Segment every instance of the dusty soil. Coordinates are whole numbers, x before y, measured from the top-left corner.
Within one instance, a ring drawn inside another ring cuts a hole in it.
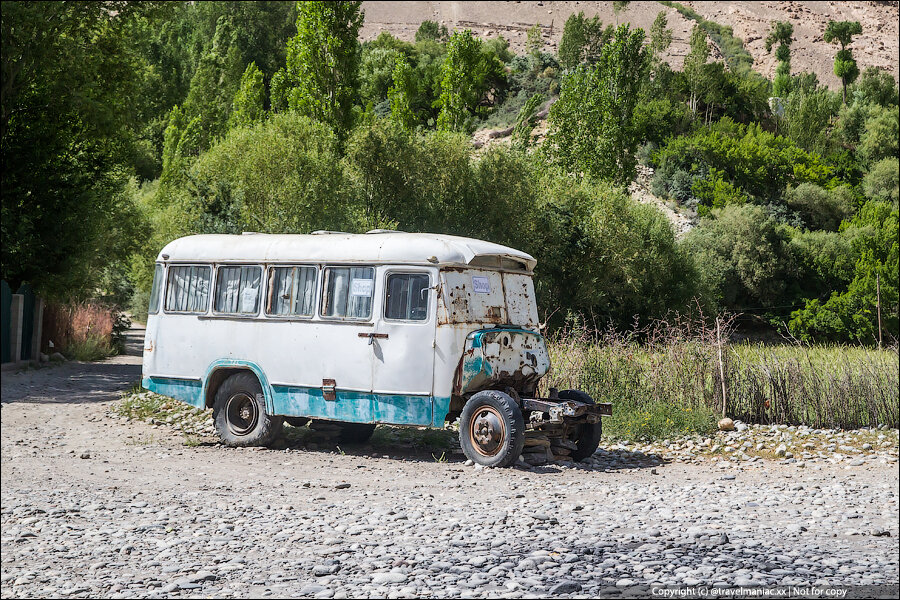
[[[822,37],[828,20],[859,20],[864,31],[851,45],[861,70],[869,66],[885,67],[896,79],[900,73],[899,11],[896,3],[826,1],[777,1],[755,2],[725,1],[706,2],[686,1],[688,5],[705,18],[733,28],[735,35],[743,39],[748,50],[755,59],[754,69],[771,78],[777,65],[773,55],[765,53],[764,40],[774,20],[787,20],[794,24],[795,41],[792,47],[792,68],[794,72],[810,71],[816,73],[820,82],[838,90],[841,83],[832,70],[836,46],[824,42]],[[604,23],[613,24],[625,22],[648,31],[659,11],[666,12],[674,40],[666,58],[675,69],[680,69],[689,48],[689,35],[694,23],[672,9],[655,2],[633,2],[617,17],[612,8],[612,2],[584,1],[542,2],[362,2],[366,16],[361,35],[362,40],[374,39],[383,30],[411,42],[421,22],[427,19],[445,24],[450,30],[467,28],[485,38],[503,35],[516,53],[524,53],[527,29],[537,23],[542,25],[548,51],[556,52],[565,20],[572,14],[583,10],[587,16],[599,15]],[[721,61],[721,54],[714,48],[711,59]]]
[[[878,593],[896,593],[898,577],[898,477],[896,463],[871,461],[856,467],[826,464],[804,469],[771,461],[723,465],[617,460],[608,468],[475,469],[457,460],[438,462],[427,452],[373,452],[371,448],[314,451],[225,448],[214,443],[193,444],[173,428],[110,417],[109,406],[140,377],[139,356],[130,355],[99,363],[74,363],[2,376],[2,597],[66,596],[147,597],[200,595],[207,597],[313,596],[318,597],[542,597],[553,595],[595,597],[638,584],[795,585],[876,584]]]

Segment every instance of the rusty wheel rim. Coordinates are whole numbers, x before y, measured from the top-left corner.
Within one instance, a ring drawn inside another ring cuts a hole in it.
[[[469,437],[476,452],[483,456],[493,456],[500,452],[506,437],[506,430],[504,421],[498,410],[491,406],[482,406],[477,409],[471,421],[469,429]]]
[[[256,427],[259,416],[258,406],[254,399],[246,393],[242,392],[238,392],[230,397],[226,404],[226,417],[228,428],[234,435],[241,436],[246,435]]]

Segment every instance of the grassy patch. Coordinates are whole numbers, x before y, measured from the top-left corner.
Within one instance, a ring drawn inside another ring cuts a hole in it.
[[[603,418],[603,436],[614,439],[637,440],[641,439],[654,440],[687,436],[709,435],[715,430],[717,417],[716,413],[706,408],[674,407],[659,402],[648,405],[638,406],[626,404],[614,405],[613,416]]]
[[[70,341],[66,347],[64,353],[70,359],[78,361],[95,361],[104,359],[116,353],[114,348],[108,339],[97,336],[89,335],[80,339]]]
[[[583,390],[599,401],[614,403],[613,418],[606,421],[610,433],[641,432],[654,438],[657,432],[682,429],[699,433],[724,409],[727,415],[750,423],[804,425],[816,428],[855,429],[883,424],[896,428],[900,419],[900,376],[897,348],[881,350],[861,347],[742,344],[723,343],[720,356],[715,334],[701,329],[688,335],[678,330],[653,331],[641,339],[616,334],[564,332],[548,339],[552,368],[542,386]]]

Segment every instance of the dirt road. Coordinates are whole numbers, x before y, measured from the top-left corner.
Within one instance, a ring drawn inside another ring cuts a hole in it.
[[[766,461],[726,466],[671,464],[600,471],[554,468],[485,470],[436,460],[429,454],[373,453],[372,447],[346,451],[227,449],[215,444],[185,445],[185,437],[170,428],[111,418],[108,407],[140,377],[139,356],[127,355],[99,363],[74,363],[2,376],[2,597],[51,596],[153,597],[174,596],[256,597],[260,596],[361,597],[542,597],[548,594],[594,598],[638,584],[746,586],[773,585],[889,584],[886,593],[896,593],[898,577],[898,477],[895,463],[797,468]],[[141,347],[137,331],[131,349]]]

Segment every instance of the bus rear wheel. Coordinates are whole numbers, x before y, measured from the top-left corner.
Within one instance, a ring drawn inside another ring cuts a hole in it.
[[[217,391],[213,407],[213,419],[215,428],[222,442],[229,446],[263,446],[273,443],[280,435],[283,424],[283,417],[267,414],[263,392],[257,379],[252,373],[237,373],[226,379]]]

